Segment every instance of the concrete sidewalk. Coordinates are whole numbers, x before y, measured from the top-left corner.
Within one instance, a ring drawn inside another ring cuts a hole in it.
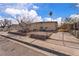
[[[67,32],[56,32],[58,33],[54,33],[49,37],[52,39],[59,40],[60,41],[64,41],[62,40],[67,41],[77,43],[79,43],[79,39],[78,39],[74,36]]]

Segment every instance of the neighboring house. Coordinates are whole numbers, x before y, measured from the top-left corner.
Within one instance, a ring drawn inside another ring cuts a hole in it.
[[[79,30],[79,22],[74,23],[72,24],[73,26],[73,30]]]
[[[10,28],[12,30],[18,30],[22,28],[17,24],[12,24]]]
[[[62,27],[59,27],[59,31],[62,31],[67,32],[71,30],[72,28],[72,24],[67,24],[69,23],[65,24],[65,23],[60,26]]]
[[[58,26],[58,23],[55,21],[50,22],[52,21],[48,22],[39,22],[31,23],[30,27],[29,28],[30,30],[34,30],[35,32],[35,30],[40,31],[38,30],[43,31],[56,31]]]

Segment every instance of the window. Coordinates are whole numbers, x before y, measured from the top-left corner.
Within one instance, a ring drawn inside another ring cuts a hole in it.
[[[43,30],[43,27],[40,27],[40,30]]]
[[[47,28],[49,27],[45,27],[45,31]]]

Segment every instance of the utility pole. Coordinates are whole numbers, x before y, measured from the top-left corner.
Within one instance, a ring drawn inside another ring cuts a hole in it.
[[[76,33],[77,27],[77,18],[76,16],[75,23],[75,35],[77,38],[77,31]]]
[[[65,47],[64,38],[64,32],[62,32],[62,38],[63,44]],[[61,28],[64,29],[62,28],[64,21],[63,23],[63,19],[61,19]]]

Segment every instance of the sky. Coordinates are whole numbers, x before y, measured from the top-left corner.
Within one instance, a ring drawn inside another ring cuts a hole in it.
[[[48,16],[48,12],[50,11],[54,12],[53,13],[52,17],[56,18],[59,17],[67,17],[72,14],[77,13],[79,12],[78,7],[77,9],[76,4],[70,3],[50,3],[46,4],[37,4],[35,5],[39,6],[39,10],[38,11],[37,10],[38,14],[42,15],[42,17]]]
[[[79,4],[77,3],[0,3],[0,19],[4,19],[5,18],[10,19],[14,21],[15,21],[15,20],[18,16],[23,15],[27,17],[29,13],[29,17],[36,19],[34,21],[38,22],[41,21],[49,21],[53,20],[51,21],[55,20],[59,22],[61,21],[61,19],[72,16],[73,15],[75,15],[79,13]],[[52,16],[50,18],[49,14],[50,10],[52,12]]]

